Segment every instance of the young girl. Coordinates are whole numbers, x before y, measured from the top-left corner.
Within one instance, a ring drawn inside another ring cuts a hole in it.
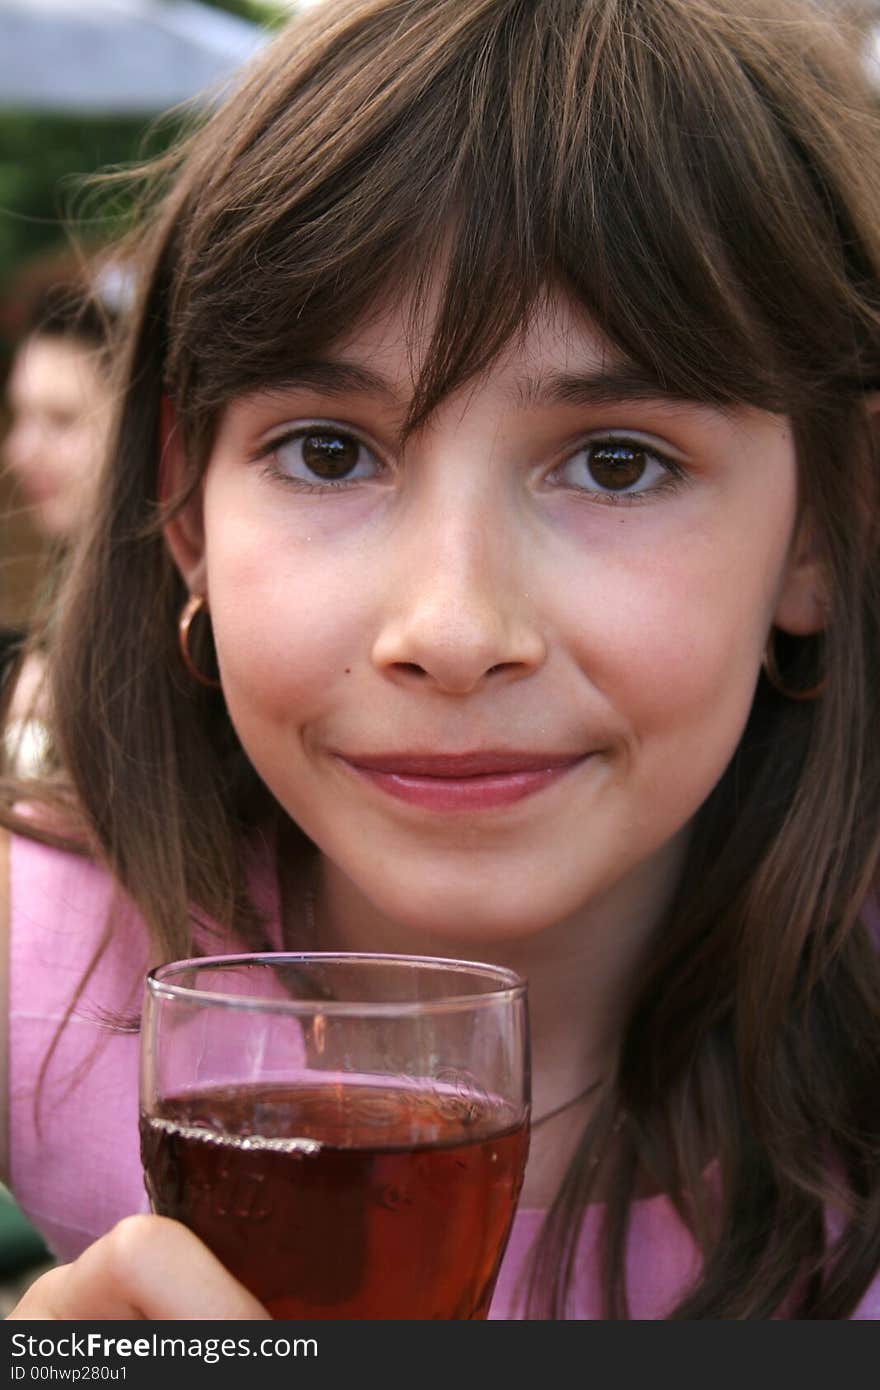
[[[98,503],[50,631],[58,773],[37,790],[8,788],[11,1185],[63,1262],[21,1302],[16,1317],[257,1317],[266,1314],[183,1227],[146,1213],[137,1146],[136,1016],[146,966],[201,951],[271,946],[401,951],[503,961],[528,976],[534,1039],[533,1137],[522,1200],[493,1305],[493,1317],[880,1318],[880,971],[872,915],[880,824],[877,396],[880,385],[880,139],[855,54],[806,4],[775,0],[348,0],[297,19],[177,160],[143,231],[142,283],[117,434]]]

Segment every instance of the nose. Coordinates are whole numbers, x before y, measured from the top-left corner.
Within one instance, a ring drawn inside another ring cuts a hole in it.
[[[436,513],[412,529],[411,543],[403,549],[399,564],[391,567],[394,588],[372,652],[373,665],[391,678],[409,684],[429,685],[448,694],[466,695],[487,684],[516,680],[535,672],[546,660],[546,644],[528,596],[528,580],[517,560],[518,547],[500,525],[493,526],[471,514],[440,516]]]

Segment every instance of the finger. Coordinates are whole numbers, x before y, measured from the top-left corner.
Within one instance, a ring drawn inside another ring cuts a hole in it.
[[[60,1320],[270,1320],[268,1312],[188,1229],[174,1221],[158,1216],[133,1216],[121,1222],[70,1265],[60,1266],[35,1281],[10,1315],[9,1319]]]

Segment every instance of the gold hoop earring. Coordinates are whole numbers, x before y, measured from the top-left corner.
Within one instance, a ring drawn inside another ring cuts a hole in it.
[[[770,685],[784,698],[800,702],[812,701],[821,695],[827,684],[827,674],[816,685],[804,690],[795,690],[785,686],[779,671],[775,651],[775,629],[771,628],[765,648],[762,665],[766,677]]]
[[[196,666],[192,659],[189,648],[189,639],[191,626],[195,617],[206,605],[205,594],[194,594],[189,597],[181,612],[178,625],[179,646],[183,663],[187,671],[196,681],[209,688],[219,689],[222,683],[218,680],[204,675]]]

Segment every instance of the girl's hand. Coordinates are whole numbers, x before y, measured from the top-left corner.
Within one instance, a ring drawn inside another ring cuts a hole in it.
[[[270,1320],[268,1312],[222,1265],[197,1237],[177,1221],[153,1215],[138,1215],[124,1219],[70,1264],[56,1267],[35,1281],[9,1315],[9,1320]]]

